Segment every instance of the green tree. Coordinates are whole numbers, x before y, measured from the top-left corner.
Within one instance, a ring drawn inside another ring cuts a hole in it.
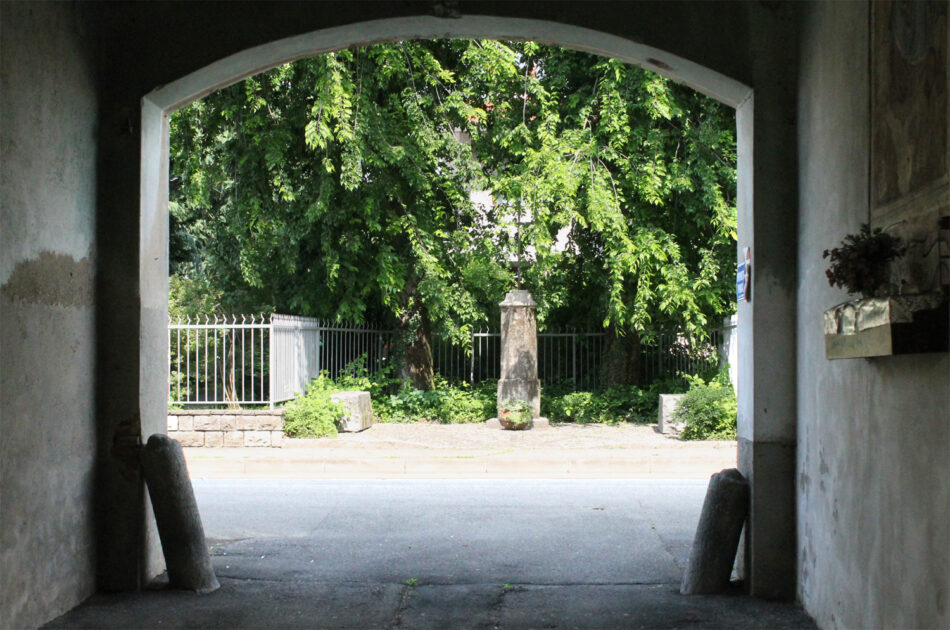
[[[430,335],[434,330],[466,341],[471,326],[497,321],[497,303],[515,281],[510,261],[515,250],[524,250],[523,282],[539,300],[542,324],[609,325],[628,362],[640,340],[668,327],[701,334],[712,316],[730,308],[728,277],[735,246],[734,118],[726,108],[641,69],[593,55],[530,43],[439,39],[351,48],[282,66],[215,93],[176,114],[172,120],[172,189],[173,271],[186,280],[219,289],[221,306],[238,310],[287,309],[300,314],[337,319],[393,319],[406,333],[405,353],[414,385],[425,390],[432,384]],[[471,204],[469,193],[490,190],[493,202],[488,209]],[[623,369],[619,380],[635,380],[635,366]]]
[[[472,109],[453,88],[455,77],[448,68],[458,56],[455,43],[421,41],[349,49],[285,65],[218,92],[176,114],[172,124],[173,220],[187,229],[203,263],[197,273],[212,277],[211,285],[225,287],[233,306],[258,310],[260,304],[307,315],[336,319],[395,319],[406,334],[405,353],[414,385],[427,390],[433,382],[430,337],[432,329],[466,340],[471,324],[487,321],[480,301],[497,298],[498,282],[484,282],[485,266],[498,258],[490,239],[484,239],[476,228],[468,192],[479,176],[470,146],[457,131]]]
[[[492,192],[509,213],[532,217],[521,237],[532,249],[525,282],[539,301],[539,311],[547,322],[583,326],[602,323],[611,331],[611,354],[607,374],[624,383],[638,380],[641,338],[650,342],[660,330],[677,330],[702,338],[714,316],[733,309],[730,272],[734,262],[736,233],[734,113],[722,105],[646,71],[617,61],[561,48],[530,43],[508,45],[498,42],[475,42],[464,54],[458,75],[478,82],[474,94],[483,94],[481,117],[469,127]],[[564,235],[568,234],[568,252],[563,251]]]

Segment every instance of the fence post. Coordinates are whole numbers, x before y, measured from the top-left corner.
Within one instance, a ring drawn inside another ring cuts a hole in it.
[[[272,313],[268,320],[268,326],[267,328],[269,337],[268,341],[269,345],[269,355],[268,359],[269,367],[269,408],[274,409],[274,400],[276,396],[276,378],[277,380],[275,354],[276,356],[276,338],[274,326],[274,316]]]
[[[469,383],[472,384],[474,383],[474,377],[475,355],[475,344],[476,334],[473,329],[471,337],[470,369],[469,379]]]
[[[572,330],[572,376],[573,388],[576,392],[577,386],[577,380],[576,369],[577,365],[576,356],[576,331]]]

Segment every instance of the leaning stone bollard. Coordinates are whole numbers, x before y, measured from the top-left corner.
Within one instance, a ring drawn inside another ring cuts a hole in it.
[[[220,585],[215,575],[181,446],[177,441],[160,434],[153,434],[141,452],[141,462],[156,519],[171,587],[206,593],[216,590]]]
[[[731,468],[712,475],[707,491],[697,529],[682,582],[680,592],[687,595],[720,593],[728,587],[741,533],[749,508],[749,484],[737,469]]]

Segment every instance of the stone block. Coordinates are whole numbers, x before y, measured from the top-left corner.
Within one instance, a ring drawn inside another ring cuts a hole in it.
[[[217,416],[219,425],[219,430],[224,431],[233,431],[237,429],[237,420],[236,416],[232,415],[221,415]]]
[[[331,395],[332,400],[343,403],[345,410],[341,423],[340,431],[351,432],[361,431],[368,428],[374,424],[370,393],[363,391],[348,391]]]
[[[229,431],[223,433],[223,446],[228,447],[243,447],[245,444],[245,436],[243,431]]]
[[[268,414],[252,415],[248,414],[246,415],[236,416],[237,424],[235,428],[239,430],[250,431],[265,431],[282,430],[283,426],[283,421],[282,416],[274,414]]]
[[[216,431],[220,430],[220,416],[194,416],[194,423],[193,427],[195,431]]]
[[[178,431],[186,432],[194,430],[194,417],[189,415],[190,416],[181,415],[183,416],[179,416],[178,425]]]
[[[271,431],[271,446],[276,447],[280,447],[282,444],[283,435],[283,431]]]
[[[204,447],[205,432],[195,431],[178,431],[173,435],[168,436],[179,441],[183,447]]]
[[[539,416],[532,420],[532,429],[545,429],[550,428],[550,421],[548,418]]]
[[[172,431],[179,431],[179,421],[177,416],[167,416],[167,431],[171,432]]]
[[[223,447],[223,439],[224,433],[220,431],[206,431],[205,434],[204,447]]]
[[[678,434],[683,428],[683,423],[674,422],[672,415],[676,410],[684,394],[660,394],[659,398],[658,413],[658,429],[661,433],[670,434]]]
[[[259,426],[261,430],[282,431],[284,426],[283,415],[273,414],[266,414],[258,416],[259,422]]]
[[[271,431],[246,431],[244,434],[244,446],[251,447],[267,447],[271,446]]]

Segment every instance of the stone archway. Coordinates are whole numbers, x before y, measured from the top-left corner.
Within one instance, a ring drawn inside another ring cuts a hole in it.
[[[750,592],[758,596],[792,598],[795,593],[795,334],[794,312],[796,282],[794,238],[797,214],[796,175],[789,171],[788,139],[794,137],[794,123],[789,123],[787,95],[778,81],[752,87],[674,54],[615,35],[562,23],[517,17],[465,16],[450,20],[427,16],[389,18],[332,27],[265,43],[225,57],[145,95],[141,102],[138,279],[138,413],[141,436],[164,431],[167,282],[167,219],[168,113],[203,95],[277,64],[355,44],[414,38],[473,37],[538,40],[608,56],[656,71],[737,108],[739,248],[752,250],[754,302],[739,305],[740,382],[739,419],[739,467],[752,483],[752,511],[746,534],[745,571]],[[114,567],[128,556],[140,556],[142,543],[154,553],[156,537],[147,535],[136,506],[142,497],[118,495],[109,499],[136,518],[141,536],[127,536],[127,555],[120,550],[104,559],[105,570],[127,575],[111,581],[112,586],[131,587],[128,570]],[[146,561],[141,575],[154,573],[158,566]]]

